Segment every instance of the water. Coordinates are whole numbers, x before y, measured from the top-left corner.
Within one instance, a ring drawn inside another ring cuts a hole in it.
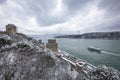
[[[83,59],[94,65],[100,65],[100,64],[116,68],[117,69],[120,71],[120,60],[119,62],[120,58],[120,40],[102,40],[86,39],[70,39],[60,38],[62,39],[57,39],[57,41],[59,44],[59,48],[62,50],[66,51],[75,56],[78,58]],[[97,48],[101,48],[102,50],[102,52],[101,53],[95,52],[91,52],[87,49],[89,46],[93,46]]]
[[[120,71],[120,40],[105,40],[89,39],[75,39],[59,38],[61,39],[56,39],[59,45],[59,49],[63,50],[69,53],[78,58],[85,60],[94,65],[96,65],[96,66],[101,64],[104,65],[108,66],[113,67],[118,70]],[[89,46],[93,46],[97,48],[101,48],[102,50],[102,52],[100,53],[87,51],[89,50],[87,49]],[[48,38],[52,38],[51,37],[47,37],[43,36],[36,39],[41,39],[46,43]]]

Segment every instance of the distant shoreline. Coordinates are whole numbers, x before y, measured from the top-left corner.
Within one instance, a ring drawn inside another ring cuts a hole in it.
[[[78,39],[100,39],[113,40],[120,40],[120,32],[116,32],[118,31],[114,32],[95,32],[82,34],[76,35],[78,34],[74,35],[64,35],[56,36],[53,38],[68,38],[75,39],[73,38]]]

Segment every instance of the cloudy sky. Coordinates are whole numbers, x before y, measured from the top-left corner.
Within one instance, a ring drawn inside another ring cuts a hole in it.
[[[38,34],[42,35],[47,34],[73,34],[91,32],[112,31],[120,31],[120,0],[0,0],[0,30],[5,30],[5,25],[9,23],[15,24],[18,28],[18,31],[27,34]]]

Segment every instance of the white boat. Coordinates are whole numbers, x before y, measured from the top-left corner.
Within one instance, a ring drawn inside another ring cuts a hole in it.
[[[88,49],[89,51],[94,52],[99,52],[100,53],[102,49],[100,48],[96,48],[92,46],[89,46]]]

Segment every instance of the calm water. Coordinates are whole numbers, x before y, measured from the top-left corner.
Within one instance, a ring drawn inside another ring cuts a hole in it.
[[[78,58],[83,59],[94,65],[100,65],[100,64],[113,67],[119,70],[120,72],[120,40],[105,40],[89,39],[74,39],[60,38],[62,39],[57,39],[57,41],[59,45],[59,49],[63,50],[77,57]],[[89,46],[93,46],[97,48],[101,48],[103,50],[102,53],[92,52],[88,51],[88,49],[87,49]],[[41,39],[45,42],[47,42],[47,39],[52,37],[48,37],[42,36],[36,39]]]
[[[63,38],[61,39],[57,39],[58,44],[59,42],[59,47],[60,49],[70,53],[71,54],[81,59],[83,59],[87,61],[92,64],[96,65],[100,65],[101,64],[113,67],[119,70],[120,72],[120,40],[101,40],[85,39],[67,39]],[[88,51],[88,46],[93,46],[99,48],[101,48],[103,50],[102,53],[92,52]]]

